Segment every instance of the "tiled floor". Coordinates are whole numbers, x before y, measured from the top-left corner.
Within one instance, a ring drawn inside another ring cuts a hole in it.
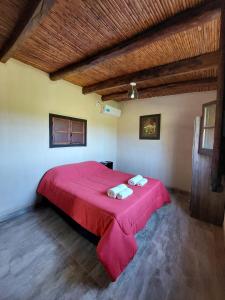
[[[60,216],[50,207],[38,209],[37,211],[28,213],[13,220],[0,224],[0,300],[6,299],[13,300],[39,299],[48,300],[58,299],[85,300],[91,299],[136,300],[140,299],[153,300],[169,300],[225,300],[225,258],[224,235],[223,229],[196,220],[189,217],[187,199],[183,196],[173,195],[173,203],[157,211],[152,217],[146,226],[137,236],[139,248],[135,257],[117,281],[113,283],[109,281],[102,267],[96,257],[95,246],[81,236]]]

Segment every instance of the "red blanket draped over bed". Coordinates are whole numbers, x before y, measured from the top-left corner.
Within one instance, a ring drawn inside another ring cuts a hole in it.
[[[115,280],[121,273],[133,257],[137,250],[137,246],[134,235],[144,226],[153,212],[165,204],[170,202],[169,194],[161,182],[157,180],[150,178],[147,184],[143,187],[131,187],[134,192],[131,196],[124,200],[112,199],[108,197],[106,192],[108,188],[115,186],[121,183],[126,183],[133,175],[111,170],[99,163],[92,161],[55,167],[47,172],[42,179],[38,187],[38,193],[44,196],[62,210],[83,227],[101,238],[97,248],[97,253],[100,260],[112,279]]]

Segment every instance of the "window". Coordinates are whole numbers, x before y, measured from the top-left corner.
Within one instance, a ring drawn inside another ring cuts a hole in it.
[[[201,121],[200,141],[199,146],[199,152],[200,154],[211,155],[213,150],[214,138],[215,119],[216,113],[216,103],[215,101],[203,105],[203,109]]]
[[[86,146],[87,126],[87,121],[83,119],[79,119],[70,117],[62,116],[53,114],[49,114],[49,124],[50,134],[49,138],[50,144],[50,148],[55,147],[81,146]]]

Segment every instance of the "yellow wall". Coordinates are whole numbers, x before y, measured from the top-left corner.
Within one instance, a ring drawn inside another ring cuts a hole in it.
[[[10,60],[7,64],[0,64],[0,217],[1,217],[21,208],[31,205],[35,198],[35,191],[39,180],[45,171],[53,166],[68,163],[89,160],[109,160],[116,161],[117,137],[117,119],[112,117],[100,114],[96,106],[96,102],[100,98],[95,94],[85,96],[82,95],[81,88],[62,80],[57,82],[50,81],[47,74],[14,60]],[[53,113],[87,119],[87,147],[49,148],[48,114]]]
[[[100,114],[96,104],[100,97],[95,94],[83,96],[80,88],[65,81],[52,82],[45,73],[14,60],[10,60],[7,64],[0,64],[0,219],[14,211],[33,204],[35,197],[35,192],[38,182],[45,171],[54,166],[67,163],[89,160],[112,160],[121,171],[148,175],[160,179],[168,186],[190,191],[191,179],[191,156],[193,132],[193,121],[196,116],[201,114],[201,104],[215,99],[215,92],[198,93],[161,97],[150,99],[125,102],[122,105],[122,116],[118,119]],[[54,113],[87,119],[88,124],[87,147],[49,148],[48,113]],[[161,139],[157,141],[150,141],[139,140],[138,134],[139,126],[139,117],[143,115],[162,113],[161,126]],[[111,102],[112,106],[117,106],[116,102]]]

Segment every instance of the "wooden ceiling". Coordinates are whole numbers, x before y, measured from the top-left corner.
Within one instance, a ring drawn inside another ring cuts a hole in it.
[[[183,85],[183,92],[216,89],[217,63],[216,57],[203,56],[209,53],[218,54],[220,29],[220,1],[216,0],[126,0],[40,0],[6,0],[0,2],[0,61],[5,62],[11,57],[49,73],[51,79],[56,80],[62,78],[83,87],[83,93],[96,92],[103,96],[103,100],[114,99],[118,101],[125,100],[131,79],[135,78],[141,98],[150,97],[155,94],[160,95],[160,88],[164,96],[166,88],[169,94],[182,91]],[[149,88],[158,87],[157,93]],[[143,80],[143,73],[149,74]],[[192,61],[197,55],[199,60]],[[175,65],[178,60],[180,65]],[[175,84],[179,82],[179,88]]]

